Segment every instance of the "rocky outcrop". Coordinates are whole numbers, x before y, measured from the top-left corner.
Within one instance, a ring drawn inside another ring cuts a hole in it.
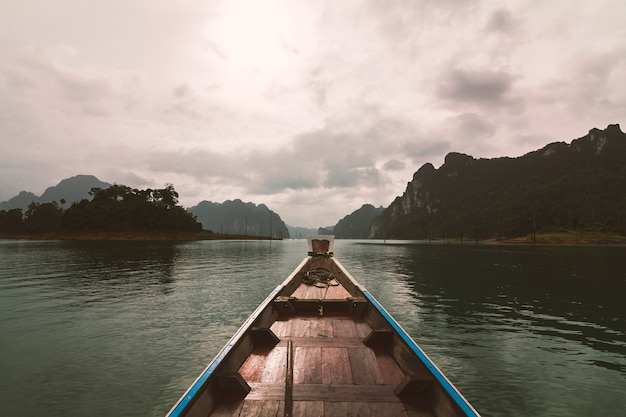
[[[529,216],[533,216],[533,227],[556,225],[598,223],[608,228],[626,230],[626,199],[623,191],[626,187],[626,136],[616,123],[608,126],[605,130],[591,129],[588,134],[569,143],[556,142],[517,158],[477,159],[461,153],[451,153],[446,156],[444,164],[437,170],[428,162],[416,172],[402,196],[396,198],[382,214],[372,221],[369,238],[419,238],[457,236],[488,237],[523,234],[530,228]]]

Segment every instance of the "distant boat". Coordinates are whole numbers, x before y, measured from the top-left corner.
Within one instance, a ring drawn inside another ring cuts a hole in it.
[[[367,290],[357,282],[333,256],[333,236],[316,235],[308,237],[309,245],[308,255],[287,279],[273,291],[253,313],[168,413],[167,417],[190,416],[397,416],[444,417],[479,416],[477,412],[412,339]]]

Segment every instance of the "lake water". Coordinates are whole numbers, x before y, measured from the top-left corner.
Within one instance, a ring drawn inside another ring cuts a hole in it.
[[[306,256],[306,241],[262,242],[208,241],[179,243],[14,241],[0,240],[0,416],[163,416],[254,309]],[[336,240],[334,253],[347,269],[385,306],[483,416],[626,416],[626,247],[488,246]]]

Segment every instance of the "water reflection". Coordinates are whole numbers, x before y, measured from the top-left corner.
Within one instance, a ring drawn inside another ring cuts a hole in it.
[[[626,279],[622,248],[523,247],[434,245],[407,243],[362,243],[343,248],[341,260],[392,313],[479,410],[485,415],[580,415],[576,410],[585,407],[585,402],[604,398],[605,403],[593,411],[595,415],[611,415],[615,409],[626,409],[626,401],[620,393],[626,388],[626,307],[623,302]],[[574,395],[583,390],[584,395]]]
[[[30,242],[0,241],[0,374],[7,383],[0,393],[3,414],[65,416],[99,415],[162,416],[261,301],[292,271],[306,253],[306,242],[188,242],[184,243],[112,242]],[[378,243],[337,240],[334,252],[349,271],[371,291],[484,416],[514,415],[519,416],[611,416],[626,408],[626,309],[622,300],[626,284],[626,268],[623,264],[623,248],[541,248]]]

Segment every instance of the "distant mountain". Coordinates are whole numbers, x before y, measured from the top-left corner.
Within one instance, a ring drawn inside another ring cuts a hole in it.
[[[563,142],[552,143],[541,149],[516,158],[477,159],[457,152],[448,154],[443,165],[437,170],[428,162],[417,171],[401,197],[397,197],[383,213],[373,221],[369,234],[371,238],[407,238],[456,237],[481,238],[522,236],[539,231],[591,227],[612,232],[626,234],[626,136],[618,125],[609,125],[605,130],[593,129],[586,135],[567,144]]]
[[[296,239],[303,239],[307,237],[308,235],[312,235],[317,234],[318,230],[313,228],[306,228],[294,226],[287,225],[287,227],[289,231],[290,237]]]
[[[370,204],[364,204],[362,207],[341,219],[333,228],[334,234],[336,238],[353,239],[361,239],[368,238],[370,228],[372,220],[381,214],[385,208],[381,207],[377,208]]]
[[[322,227],[318,228],[317,234],[324,235],[334,235],[334,226],[325,226],[327,227]]]
[[[207,201],[203,201],[188,209],[189,212],[196,216],[198,221],[202,223],[204,229],[218,233],[233,234],[245,234],[255,236],[269,236],[279,238],[290,238],[289,230],[278,214],[270,210],[265,204],[256,205],[252,203],[245,203],[238,199],[232,201],[228,200],[223,203],[218,203]]]
[[[0,210],[9,210],[17,208],[25,212],[30,204],[34,202],[42,204],[56,201],[61,206],[61,198],[66,202],[62,205],[66,208],[70,207],[72,203],[85,199],[91,200],[89,193],[92,187],[107,188],[112,184],[101,181],[93,175],[79,175],[62,180],[55,186],[50,187],[39,197],[30,192],[22,191],[16,196],[6,201],[0,203]]]

